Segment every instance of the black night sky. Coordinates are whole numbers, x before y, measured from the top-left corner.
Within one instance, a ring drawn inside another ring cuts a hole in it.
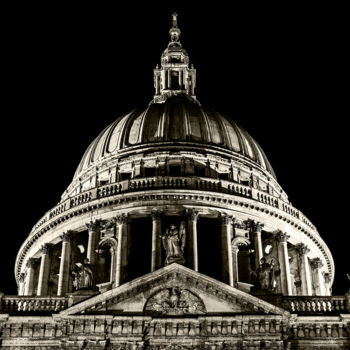
[[[14,265],[17,251],[37,220],[58,202],[62,193],[69,184],[85,150],[102,129],[121,115],[137,107],[146,107],[153,95],[153,69],[160,61],[161,52],[167,45],[172,12],[177,11],[182,43],[197,71],[197,97],[202,104],[215,109],[232,118],[247,130],[261,145],[274,169],[279,182],[287,193],[293,205],[304,213],[318,229],[333,254],[336,270],[333,294],[343,294],[350,288],[345,274],[350,272],[349,254],[348,173],[347,166],[349,102],[349,59],[346,55],[348,40],[345,29],[345,10],[340,8],[312,7],[261,7],[251,3],[244,7],[213,7],[165,6],[142,9],[136,6],[128,8],[103,6],[33,7],[4,8],[0,11],[3,23],[1,92],[2,206],[2,230],[0,292],[15,294]]]

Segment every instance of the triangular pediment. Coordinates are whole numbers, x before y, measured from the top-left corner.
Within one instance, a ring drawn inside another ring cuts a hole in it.
[[[168,315],[239,314],[248,314],[253,313],[283,315],[289,314],[289,312],[247,293],[232,287],[219,281],[183,266],[178,264],[174,263],[103,293],[81,302],[61,312],[62,315],[86,314],[102,314],[137,315]]]

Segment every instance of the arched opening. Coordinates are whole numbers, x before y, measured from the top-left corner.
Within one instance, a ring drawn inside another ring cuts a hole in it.
[[[115,279],[116,260],[117,242],[113,239],[109,238],[102,241],[99,246],[98,253],[98,257],[95,272],[94,270],[95,276],[96,285],[106,284],[108,283],[112,284]]]

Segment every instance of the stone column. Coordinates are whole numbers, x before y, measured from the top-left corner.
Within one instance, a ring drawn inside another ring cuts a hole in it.
[[[33,295],[34,291],[34,270],[35,260],[34,258],[30,258],[27,260],[26,267],[27,267],[26,274],[26,278],[24,290],[24,294],[25,296],[29,296]]]
[[[88,259],[91,266],[93,267],[95,266],[96,256],[96,250],[99,237],[99,233],[100,225],[99,221],[89,223],[85,225],[88,229],[88,240],[87,255],[87,259]]]
[[[162,211],[157,210],[153,210],[151,214],[152,220],[152,251],[151,270],[152,272],[158,269],[162,266],[161,255],[162,251],[161,244],[161,219],[163,214]]]
[[[327,296],[331,296],[332,292],[331,294],[331,287],[330,282],[331,284],[331,279],[329,273],[325,273],[324,271],[323,275],[325,286],[325,295]]]
[[[19,296],[24,295],[25,279],[26,276],[25,273],[21,273],[19,277],[18,290],[18,294]]]
[[[231,286],[234,286],[233,272],[232,249],[232,218],[226,215],[222,215],[221,218],[222,225],[221,228],[221,237],[222,259],[222,273],[223,281]]]
[[[113,282],[116,272],[115,268],[116,260],[116,254],[115,250],[113,246],[111,246],[110,251],[111,256],[110,275],[110,282]]]
[[[127,224],[128,218],[127,214],[122,214],[117,217],[116,220],[118,227],[118,239],[116,268],[116,272],[115,285],[118,286],[124,282],[126,278],[127,255],[128,251],[127,233]]]
[[[310,268],[307,254],[308,254],[310,250],[305,244],[302,243],[298,245],[298,251],[300,255],[301,259],[301,278],[302,286],[301,284],[302,291],[302,295],[312,296],[312,286],[311,281]]]
[[[171,73],[170,68],[167,72],[167,88],[170,89],[171,87]]]
[[[48,292],[48,287],[50,271],[50,264],[51,266],[50,259],[50,250],[51,246],[48,244],[44,244],[41,248],[40,250],[41,254],[41,258],[39,274],[37,292],[37,296],[46,296]]]
[[[313,277],[315,288],[315,294],[318,296],[325,296],[325,289],[324,280],[321,269],[323,266],[323,264],[320,258],[316,258],[316,259],[311,260],[311,266],[313,270],[313,274],[314,278]]]
[[[278,246],[278,252],[280,268],[280,273],[282,292],[285,295],[292,295],[292,288],[290,272],[290,268],[288,250],[287,242],[290,236],[280,231],[277,235],[277,239],[279,243]]]
[[[233,245],[232,248],[232,252],[233,270],[233,286],[237,288],[238,286],[239,277],[238,272],[238,256],[239,248],[235,245]]]
[[[193,270],[198,271],[198,250],[197,229],[198,211],[191,209],[186,209],[187,223],[187,248],[186,246],[187,254],[186,253],[187,258],[186,265]]]
[[[59,276],[57,294],[57,296],[64,296],[68,291],[70,274],[69,276],[70,269],[71,251],[71,238],[72,232],[68,231],[61,236],[62,242],[62,246],[60,263]]]
[[[254,244],[255,263],[255,267],[256,269],[259,267],[261,259],[263,256],[263,252],[261,236],[261,232],[264,225],[258,222],[253,222],[251,226],[251,231]]]

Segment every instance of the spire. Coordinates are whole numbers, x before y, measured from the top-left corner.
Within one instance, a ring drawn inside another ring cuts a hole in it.
[[[161,68],[157,66],[154,70],[154,80],[155,94],[153,102],[158,103],[162,103],[169,97],[175,95],[185,95],[195,100],[194,90],[196,83],[196,71],[193,66],[189,67],[189,58],[186,50],[182,48],[179,38],[180,38],[181,32],[178,26],[178,13],[172,13],[172,26],[169,31],[170,40],[167,48],[163,52],[161,58]]]

